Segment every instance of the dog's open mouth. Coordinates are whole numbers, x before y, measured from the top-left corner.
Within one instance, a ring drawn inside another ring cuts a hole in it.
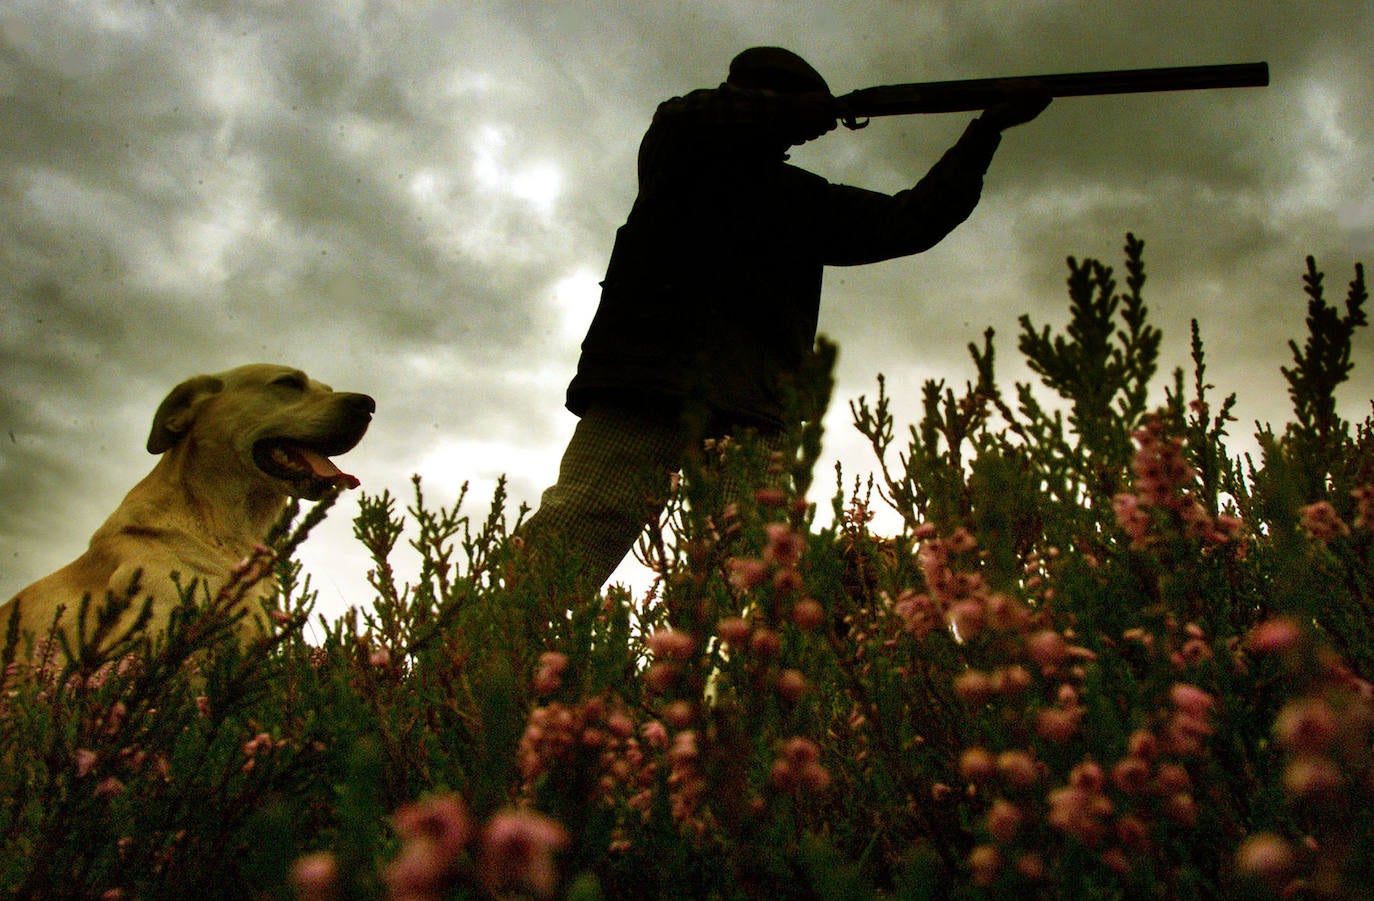
[[[326,453],[322,450],[284,440],[259,441],[254,447],[254,459],[257,466],[269,475],[296,485],[300,494],[308,498],[316,498],[332,487],[355,488],[360,485],[360,480],[338,468]]]

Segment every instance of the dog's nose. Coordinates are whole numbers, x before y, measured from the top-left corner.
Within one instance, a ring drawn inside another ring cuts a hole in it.
[[[347,393],[343,399],[345,404],[351,412],[359,414],[375,414],[376,406],[375,400],[369,395],[357,393]]]

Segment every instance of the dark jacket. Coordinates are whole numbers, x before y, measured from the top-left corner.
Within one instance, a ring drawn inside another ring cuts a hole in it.
[[[917,253],[934,245],[969,216],[979,198],[983,177],[999,141],[998,132],[976,121],[917,185],[893,196],[833,183],[788,163],[775,136],[778,111],[770,96],[722,85],[662,103],[639,149],[639,193],[625,224],[618,230],[596,314],[584,341],[578,370],[567,391],[567,407],[579,416],[595,402],[671,411],[687,401],[703,404],[719,423],[777,427],[783,423],[782,385],[796,375],[815,341],[824,265],[858,265]]]

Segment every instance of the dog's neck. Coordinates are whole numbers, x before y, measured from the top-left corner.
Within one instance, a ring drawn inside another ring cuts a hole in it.
[[[289,495],[275,483],[264,478],[245,478],[240,467],[216,465],[216,459],[225,451],[200,446],[190,437],[163,454],[152,471],[129,497],[139,499],[125,526],[182,534],[207,550],[216,548],[235,561],[251,552],[254,546],[264,540],[286,505]]]

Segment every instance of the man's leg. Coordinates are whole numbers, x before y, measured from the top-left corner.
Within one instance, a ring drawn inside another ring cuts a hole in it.
[[[564,549],[583,564],[582,574],[590,585],[602,586],[630,551],[646,525],[657,517],[667,502],[670,475],[680,467],[684,441],[681,424],[676,417],[648,415],[599,405],[587,411],[578,424],[561,461],[557,482],[543,493],[539,508],[520,532],[534,553],[543,542],[561,542]]]

